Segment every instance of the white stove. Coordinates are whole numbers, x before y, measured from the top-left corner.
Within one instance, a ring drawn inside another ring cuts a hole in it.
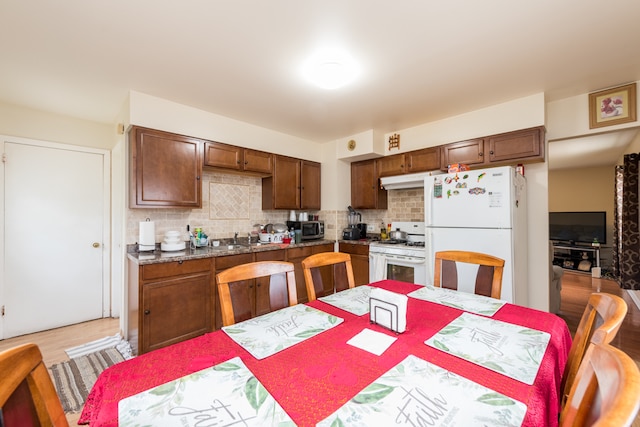
[[[372,242],[369,247],[370,268],[369,273],[371,282],[387,279],[405,281],[420,284],[428,284],[431,279],[427,277],[427,265],[425,243],[425,222],[391,222],[392,231],[399,230],[407,233],[407,241],[388,240]]]

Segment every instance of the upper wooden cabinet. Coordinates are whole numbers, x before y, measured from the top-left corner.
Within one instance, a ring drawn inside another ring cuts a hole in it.
[[[489,154],[489,162],[493,163],[497,162],[522,161],[544,161],[544,150],[545,132],[544,127],[537,127],[496,135],[485,138],[485,146]]]
[[[515,163],[544,161],[544,151],[545,131],[543,126],[495,135],[477,139],[444,145],[442,149],[442,160],[441,167],[446,170],[449,164],[462,163],[470,165],[494,165]]]
[[[200,208],[202,204],[201,191],[201,178],[203,163],[202,151],[203,141],[195,138],[133,126],[130,130],[129,137],[131,158],[130,187],[130,208],[169,207]]]
[[[448,144],[442,147],[442,169],[447,169],[450,164],[460,163],[470,165],[475,165],[484,163],[485,159],[484,150],[484,139],[474,139],[472,140],[464,141]]]
[[[263,210],[280,209],[320,209],[321,203],[321,165],[318,163],[285,156],[275,155],[273,170],[272,176],[263,178],[262,185],[262,206]]]
[[[432,147],[409,152],[405,154],[406,163],[405,170],[408,173],[426,172],[436,170],[440,168],[440,160],[441,152],[440,147]]]
[[[379,177],[391,176],[403,174],[406,172],[405,163],[405,154],[398,154],[380,158],[376,160],[376,165],[378,176]]]
[[[387,209],[387,191],[380,187],[377,169],[377,160],[365,160],[351,163],[351,206],[356,209]]]
[[[217,142],[206,142],[204,152],[204,166],[221,168],[239,171],[255,172],[269,174],[272,172],[273,154]]]

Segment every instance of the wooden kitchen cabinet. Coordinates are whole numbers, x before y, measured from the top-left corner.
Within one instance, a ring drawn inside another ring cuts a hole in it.
[[[367,160],[351,163],[351,206],[355,209],[387,209],[387,190],[383,189],[379,184],[379,179],[377,169],[376,160]]]
[[[543,126],[532,128],[490,136],[485,138],[485,145],[488,149],[490,163],[507,162],[523,162],[544,161],[544,151],[545,131]]]
[[[544,161],[544,152],[545,130],[543,126],[509,132],[477,139],[449,144],[442,147],[442,161],[441,166],[443,170],[447,169],[448,165],[458,163],[480,166],[494,166],[510,164],[538,162]]]
[[[442,159],[441,168],[444,170],[448,169],[448,165],[459,163],[469,165],[477,165],[485,163],[484,143],[484,139],[474,139],[472,140],[462,141],[445,145],[442,148]]]
[[[204,166],[228,169],[238,171],[255,172],[267,174],[272,173],[273,154],[217,142],[209,141],[205,143],[204,156]]]
[[[407,173],[413,173],[433,171],[440,169],[441,165],[440,159],[441,153],[440,147],[432,147],[428,148],[412,151],[405,154],[405,162],[406,166],[405,169]]]
[[[283,209],[321,209],[321,167],[320,163],[313,162],[285,156],[275,155],[272,176],[263,178],[262,183],[262,210]]]
[[[131,160],[130,187],[130,208],[170,207],[191,208],[201,208],[202,202],[201,178],[203,163],[202,153],[204,141],[198,139],[171,133],[133,126],[129,132]]]
[[[334,244],[330,243],[317,245],[290,248],[286,249],[287,261],[294,264],[295,272],[296,284],[298,303],[304,303],[308,302],[308,298],[302,265],[302,260],[311,255],[326,252],[334,252]],[[331,266],[321,267],[321,273],[323,282],[326,288],[326,292],[332,291],[333,287],[333,279],[332,272],[329,270]]]
[[[369,246],[367,245],[339,242],[339,251],[350,254],[351,256],[351,261],[354,275],[355,285],[357,286],[364,285],[369,283]]]
[[[404,174],[406,172],[405,163],[405,154],[398,154],[380,158],[376,160],[377,164],[376,165],[378,177],[392,176]]]
[[[141,354],[201,335],[212,330],[214,315],[212,304],[214,292],[214,279],[212,273],[212,258],[171,262],[139,266],[131,260],[129,264],[128,297],[128,336],[134,350]]]

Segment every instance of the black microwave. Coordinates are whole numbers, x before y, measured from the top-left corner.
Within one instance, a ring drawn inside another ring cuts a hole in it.
[[[301,230],[301,239],[303,240],[324,239],[324,221],[287,221],[287,227],[296,230]]]

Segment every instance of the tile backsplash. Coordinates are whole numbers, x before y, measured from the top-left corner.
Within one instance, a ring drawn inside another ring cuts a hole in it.
[[[253,176],[203,171],[202,181],[203,201],[201,209],[128,209],[126,238],[127,244],[137,243],[139,236],[139,224],[148,218],[155,223],[156,242],[161,242],[166,231],[177,230],[184,233],[184,240],[189,239],[185,226],[190,225],[192,230],[200,226],[210,238],[218,239],[231,238],[237,230],[239,237],[245,238],[252,229],[254,224],[260,224],[286,222],[289,216],[289,211],[285,210],[262,211],[262,178]],[[424,221],[424,191],[421,189],[389,190],[387,210],[363,210],[358,212],[362,215],[362,222],[373,225],[375,232],[379,232],[380,222],[403,221]],[[343,210],[330,210],[308,211],[309,214],[319,215],[320,220],[325,221],[325,239],[334,240],[341,238],[343,228],[347,226],[347,208]]]

